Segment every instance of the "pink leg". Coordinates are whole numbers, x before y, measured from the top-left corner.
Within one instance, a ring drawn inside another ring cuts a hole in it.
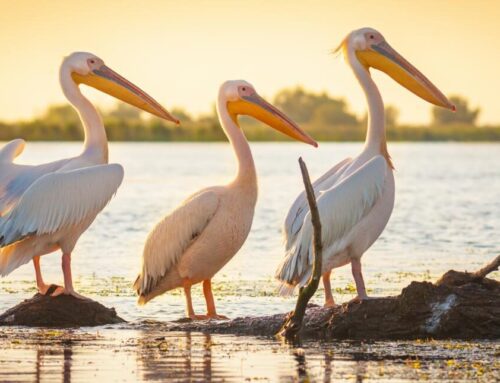
[[[216,312],[215,304],[211,287],[211,280],[209,279],[203,281],[203,290],[206,302],[207,308],[207,314],[208,318],[217,319],[222,319],[226,320],[230,318],[227,317],[222,315],[218,315]]]
[[[33,258],[33,262],[35,270],[36,280],[37,287],[40,294],[45,295],[50,286],[46,284],[45,283],[42,276],[40,264],[40,256],[37,256]]]
[[[360,300],[369,298],[367,297],[362,271],[361,263],[359,258],[353,258],[351,261],[352,272],[355,282],[358,295],[355,299],[356,300]]]
[[[331,271],[327,271],[329,272],[325,272],[322,276],[325,294],[325,302],[324,307],[333,307],[335,306],[335,302],[332,294],[331,287],[330,279],[331,275]]]
[[[67,295],[71,295],[79,299],[89,299],[77,293],[74,289],[72,280],[71,263],[71,253],[63,253],[62,260],[62,267],[64,278],[64,288],[59,287],[52,295],[54,297],[62,294]]]
[[[207,316],[201,315],[197,315],[195,314],[192,302],[191,291],[191,283],[189,280],[185,280],[183,285],[186,301],[186,313],[188,317],[194,320],[200,320],[207,319]]]

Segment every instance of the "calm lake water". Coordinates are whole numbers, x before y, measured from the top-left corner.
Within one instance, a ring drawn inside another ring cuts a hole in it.
[[[396,294],[412,280],[434,279],[448,269],[473,270],[492,259],[500,249],[500,144],[402,143],[389,145],[396,169],[396,204],[390,222],[381,237],[363,257],[366,285],[374,296]],[[203,187],[224,183],[230,180],[237,168],[229,144],[147,143],[113,143],[110,147],[110,161],[123,164],[126,172],[125,180],[117,195],[80,240],[74,252],[74,273],[79,291],[108,305],[114,306],[122,317],[136,324],[146,319],[165,321],[184,316],[184,300],[179,291],[159,297],[144,307],[137,307],[131,285],[139,270],[143,243],[148,232],[159,219],[192,193]],[[297,160],[302,154],[314,179],[344,158],[359,153],[362,143],[324,143],[317,149],[294,143],[252,143],[259,179],[259,197],[252,230],[246,244],[227,266],[213,279],[219,313],[232,317],[269,314],[288,311],[293,307],[294,299],[277,297],[273,273],[283,255],[280,228],[288,208],[303,187]],[[196,369],[203,370],[204,350],[211,349],[212,379],[253,377],[245,372],[253,363],[296,368],[298,351],[276,346],[278,351],[270,352],[275,341],[213,336],[207,341],[203,335],[192,335],[191,340],[200,346]],[[24,348],[13,345],[0,361],[0,380],[14,380],[15,374],[5,375],[14,366],[24,366],[27,375],[19,375],[19,380],[33,380],[33,369],[41,359],[66,361],[66,350],[60,345],[52,355],[50,348]],[[33,268],[29,263],[0,281],[0,312],[34,293]],[[46,161],[79,154],[81,143],[29,143],[21,160],[24,164]],[[111,330],[100,329],[97,349],[112,353],[117,350],[102,346],[107,340],[114,345],[139,340],[142,336],[129,328]],[[332,283],[337,300],[342,302],[353,298],[353,283],[348,266],[333,272]],[[61,282],[60,256],[52,253],[41,260],[46,282]],[[324,363],[331,350],[313,345],[302,350],[321,370],[316,379],[325,378]],[[85,339],[71,355],[74,366],[89,361],[99,366],[100,352],[85,352]],[[154,362],[129,355],[119,362],[126,369],[145,371],[144,363]],[[350,360],[334,376],[356,381],[358,365]],[[267,379],[302,380],[296,371],[285,374],[255,375]],[[365,373],[375,379],[413,379],[401,368],[397,374],[381,375]],[[205,310],[200,288],[193,288],[195,307],[200,313]],[[241,346],[237,352],[209,345],[227,345],[234,342]],[[78,337],[97,333],[83,330],[72,335]],[[319,291],[314,300],[321,304],[323,291]],[[80,379],[93,377],[78,369]],[[148,379],[147,374],[136,375],[133,380]],[[178,361],[182,366],[188,358],[183,353]],[[186,334],[175,338],[187,345]],[[157,365],[162,371],[169,368],[169,363]],[[168,374],[155,376],[160,380],[168,378]],[[54,372],[55,376],[64,377],[60,370]],[[437,371],[447,376],[438,365]],[[168,342],[174,342],[170,333]],[[344,361],[351,359],[342,355]]]

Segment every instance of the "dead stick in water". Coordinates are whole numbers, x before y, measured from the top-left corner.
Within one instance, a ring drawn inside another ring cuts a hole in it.
[[[494,260],[473,274],[479,277],[484,278],[490,273],[494,271],[499,270],[498,269],[500,265],[500,255],[498,255]]]
[[[296,305],[295,310],[288,315],[283,325],[277,335],[289,339],[295,339],[301,329],[307,305],[309,301],[317,290],[321,278],[322,264],[322,250],[321,223],[315,197],[314,190],[311,183],[307,168],[302,158],[299,158],[299,162],[308,202],[311,214],[311,219],[313,227],[313,240],[314,244],[313,249],[313,268],[311,277],[306,286],[300,289],[298,299]]]

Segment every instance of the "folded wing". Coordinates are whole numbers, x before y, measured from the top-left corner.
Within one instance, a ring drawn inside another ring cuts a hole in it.
[[[387,172],[387,165],[385,159],[381,156],[376,156],[366,163],[351,175],[343,179],[329,189],[316,196],[317,203],[322,225],[322,236],[324,253],[334,254],[341,250],[353,229],[370,211],[381,196]],[[282,293],[289,292],[289,287],[297,285],[303,286],[310,277],[312,269],[312,237],[313,229],[309,211],[304,217],[301,228],[297,235],[296,239],[287,250],[284,261],[279,266],[275,276],[282,282]]]
[[[25,141],[21,139],[16,139],[6,144],[0,151],[0,216],[5,215],[19,200],[23,194],[36,180],[45,175],[54,172],[58,170],[68,163],[72,159],[65,159],[45,164],[33,166],[29,165],[20,165],[12,162],[23,152],[25,145]]]
[[[142,271],[135,282],[134,287],[139,295],[147,295],[179,260],[192,243],[194,243],[208,225],[216,213],[219,203],[219,196],[213,191],[204,191],[193,196],[158,223],[148,237],[144,249]]]
[[[298,196],[292,205],[286,217],[283,228],[283,232],[286,251],[292,246],[295,241],[304,221],[305,216],[309,211],[309,206],[307,202],[305,191],[302,191]],[[337,175],[342,173],[342,170],[346,168],[351,163],[352,159],[347,157],[325,173],[312,184],[312,185],[317,197],[321,191],[331,188],[338,179]]]
[[[0,247],[7,246],[32,235],[37,235],[54,233],[62,228],[75,225],[90,217],[95,217],[106,205],[116,192],[122,181],[124,175],[123,168],[117,164],[110,164],[83,168],[75,170],[50,173],[40,177],[32,183],[6,215],[0,220]]]

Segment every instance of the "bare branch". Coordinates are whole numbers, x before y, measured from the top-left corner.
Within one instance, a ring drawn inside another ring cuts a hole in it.
[[[500,255],[498,255],[495,259],[485,266],[479,270],[473,274],[479,277],[484,278],[490,273],[497,270],[500,266]]]
[[[306,165],[300,157],[299,162],[308,202],[311,214],[311,219],[313,227],[313,241],[314,245],[313,250],[313,269],[311,277],[305,287],[300,290],[296,305],[295,310],[288,315],[283,325],[277,334],[288,339],[292,339],[296,338],[302,327],[303,320],[308,303],[316,291],[318,287],[321,276],[322,266],[322,250],[321,223],[314,192]]]

